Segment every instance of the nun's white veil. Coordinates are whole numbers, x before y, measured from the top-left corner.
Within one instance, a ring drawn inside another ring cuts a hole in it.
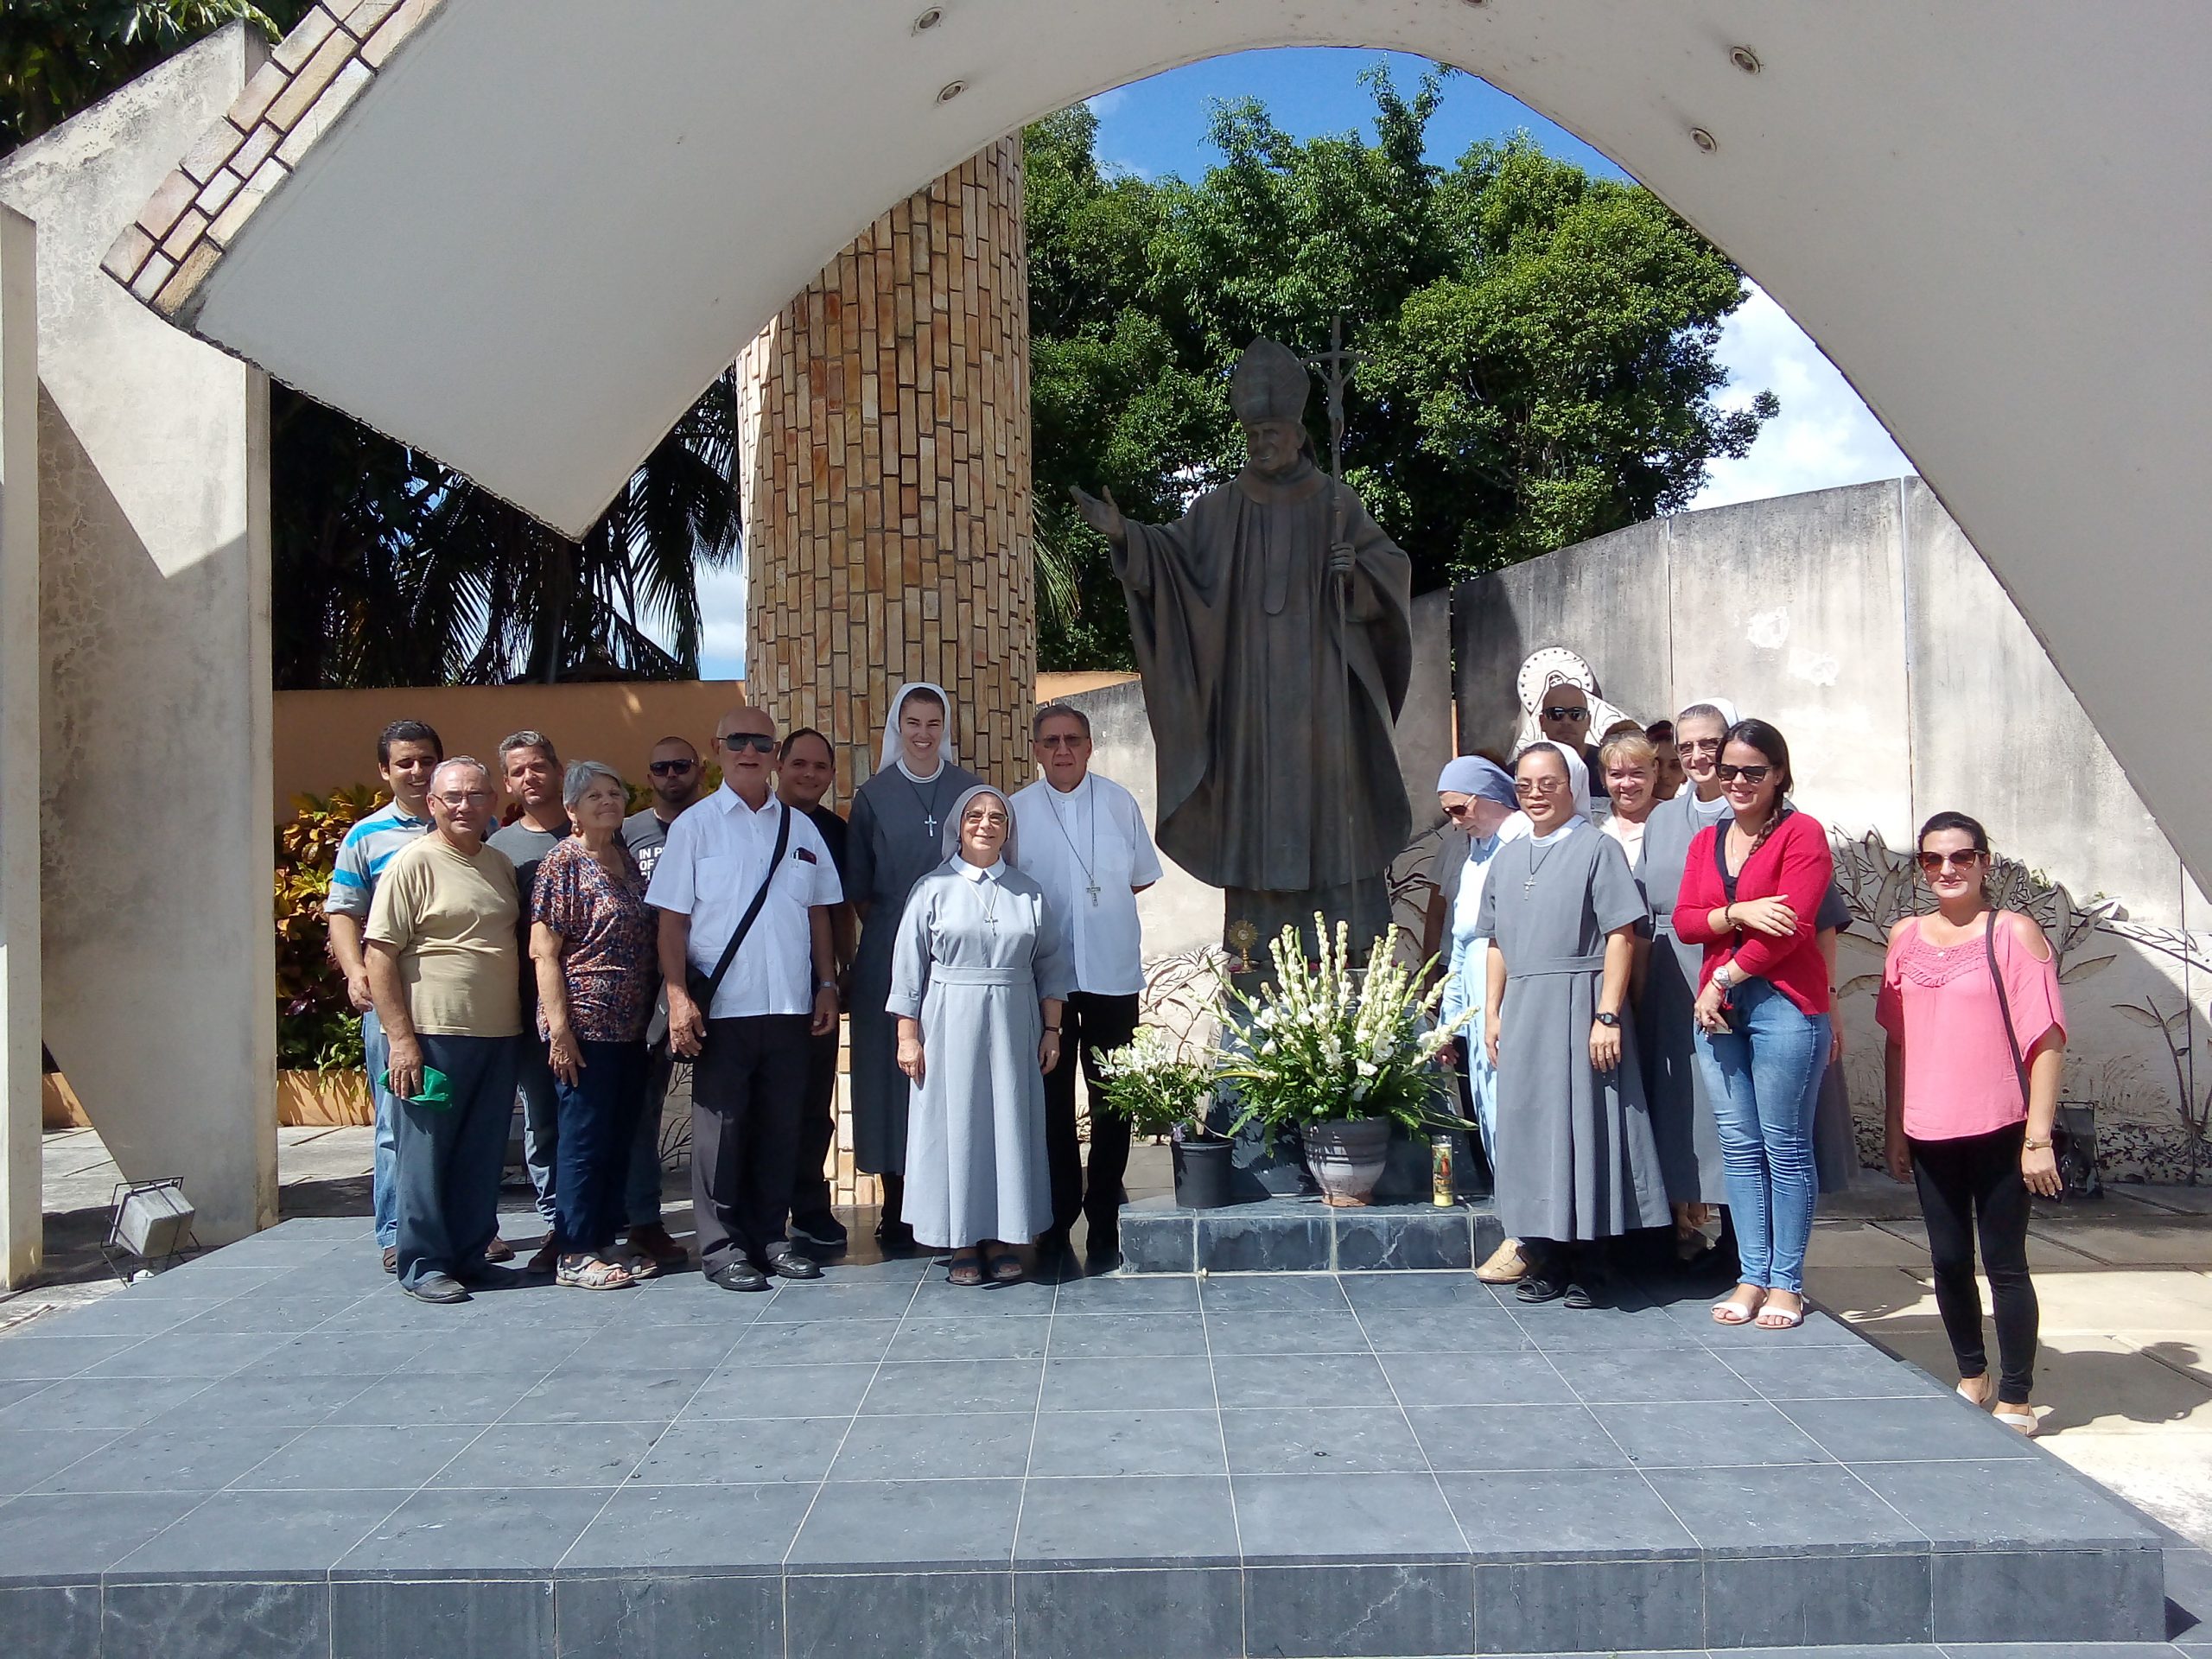
[[[1017,830],[1009,797],[1005,791],[985,783],[969,786],[955,801],[941,831],[944,856],[949,861],[959,858],[961,826],[967,807],[979,796],[988,795],[997,799],[1007,810],[1006,838],[1001,850],[1001,858],[1010,867],[1020,868],[1017,852]]]
[[[905,700],[917,691],[929,691],[938,697],[944,710],[944,723],[938,752],[942,765],[957,765],[953,740],[953,702],[941,687],[931,682],[903,683],[892,698],[883,732],[878,772],[889,769],[897,762],[904,748],[899,737],[899,720]]]
[[[1519,759],[1535,748],[1550,748],[1560,757],[1565,765],[1573,804],[1573,816],[1586,822],[1592,819],[1592,802],[1587,766],[1580,756],[1571,748],[1552,740],[1540,738],[1522,747],[1515,756],[1516,771]]]

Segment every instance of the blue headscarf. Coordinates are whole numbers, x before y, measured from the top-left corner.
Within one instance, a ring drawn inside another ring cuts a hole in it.
[[[1518,805],[1511,777],[1501,766],[1477,754],[1456,757],[1444,767],[1436,787],[1438,791],[1459,793],[1511,807]]]

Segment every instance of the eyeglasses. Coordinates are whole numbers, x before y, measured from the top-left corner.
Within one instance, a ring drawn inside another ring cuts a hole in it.
[[[656,777],[683,776],[693,771],[696,763],[687,759],[650,762],[648,769],[651,774]]]
[[[1718,778],[1725,784],[1740,780],[1755,787],[1764,782],[1775,767],[1765,765],[1736,766],[1723,764],[1716,768]]]
[[[772,753],[777,741],[772,734],[751,733],[737,733],[719,735],[715,741],[732,754],[741,753],[748,748],[764,755]]]
[[[1088,737],[1078,734],[1054,734],[1036,739],[1038,747],[1048,750],[1071,749],[1087,746],[1090,741]]]
[[[1923,874],[1932,876],[1940,874],[1948,867],[1963,871],[1970,870],[1987,855],[1981,849],[1970,849],[1950,853],[1920,851],[1916,856],[1917,866]]]
[[[1708,753],[1717,755],[1722,749],[1723,741],[1718,738],[1697,740],[1683,740],[1677,742],[1678,754],[1697,754]]]
[[[1541,711],[1543,717],[1551,721],[1588,720],[1590,712],[1586,706],[1546,706]]]
[[[1516,779],[1514,786],[1517,795],[1554,794],[1566,791],[1569,787],[1565,779],[1546,777],[1529,779]]]
[[[1476,803],[1471,800],[1453,804],[1442,804],[1442,810],[1447,817],[1456,819],[1471,815]]]
[[[491,791],[480,789],[464,791],[445,791],[430,798],[451,809],[458,808],[474,802],[486,802],[493,798]]]

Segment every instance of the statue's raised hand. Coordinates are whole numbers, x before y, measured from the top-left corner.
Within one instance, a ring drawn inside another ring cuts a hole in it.
[[[1127,523],[1124,516],[1115,502],[1109,488],[1103,490],[1103,499],[1092,496],[1077,486],[1071,486],[1071,494],[1084,520],[1116,546],[1125,543]]]

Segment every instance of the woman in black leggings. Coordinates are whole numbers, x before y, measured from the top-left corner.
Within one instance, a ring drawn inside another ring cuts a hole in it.
[[[1990,849],[1982,825],[1961,813],[1931,817],[1919,836],[1918,870],[1937,901],[1935,914],[1903,918],[1891,931],[1877,1012],[1886,1037],[1886,1161],[1893,1177],[1916,1184],[1928,1231],[1939,1309],[1959,1367],[1961,1395],[2026,1435],[2037,1432],[2031,1395],[2039,1311],[2025,1254],[2031,1193],[2055,1198],[2062,1188],[2051,1141],[2066,1039],[2056,963],[2049,944],[2030,917],[1992,909],[1984,893]],[[1993,1303],[2001,1376],[1991,1386],[1975,1273],[1976,1232]]]

